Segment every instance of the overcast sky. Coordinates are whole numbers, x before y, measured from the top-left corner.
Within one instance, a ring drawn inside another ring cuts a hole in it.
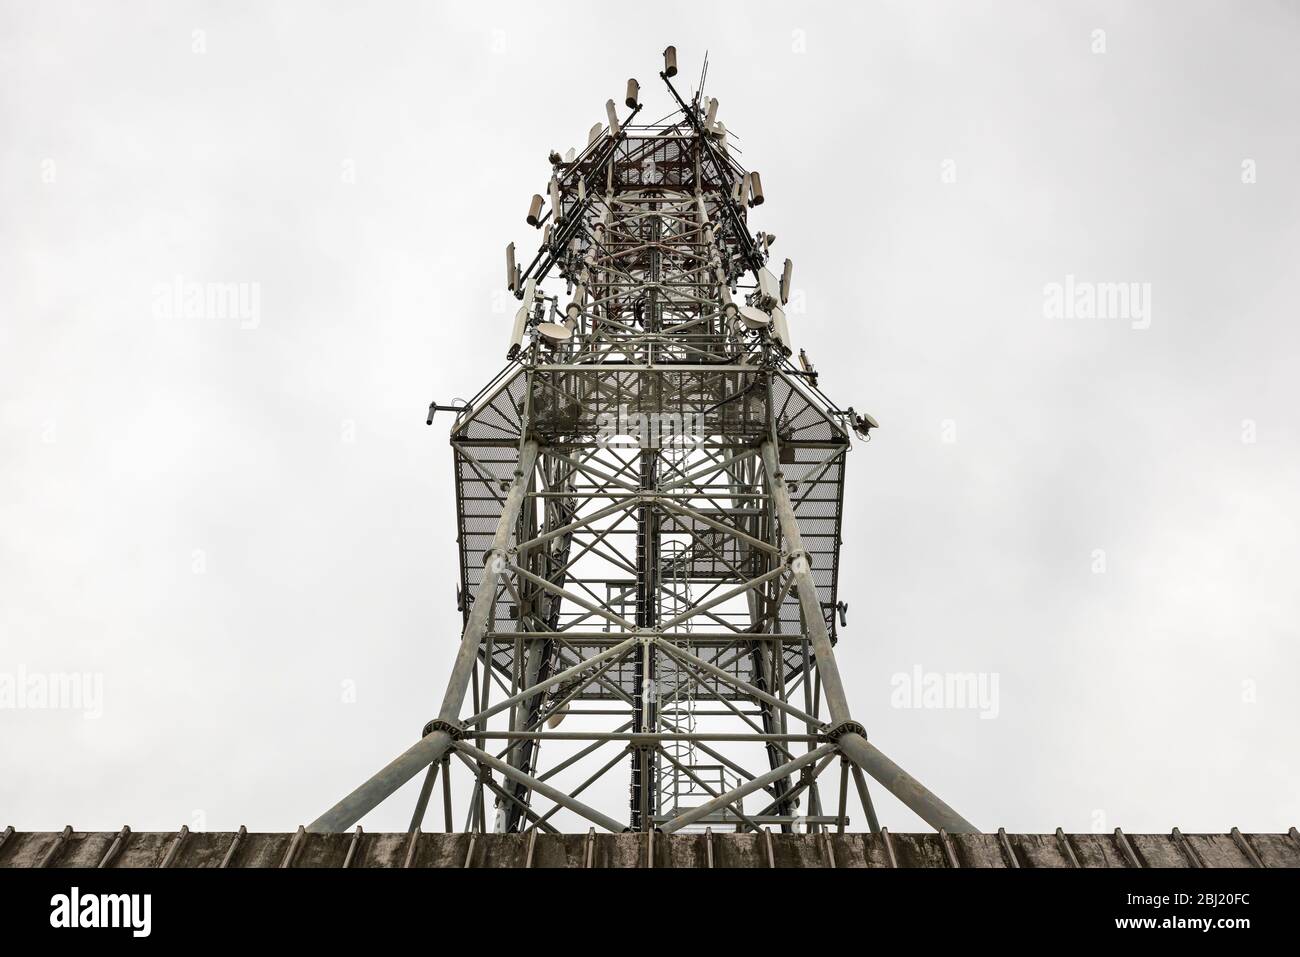
[[[548,177],[547,151],[580,144],[631,75],[640,78],[648,117],[668,113],[659,51],[675,42],[687,88],[710,52],[708,88],[768,198],[751,222],[776,234],[807,307],[790,325],[838,402],[872,412],[882,428],[850,454],[841,585],[850,606],[838,653],[856,713],[878,746],[984,829],[1281,830],[1299,823],[1300,328],[1300,56],[1300,8],[1294,3],[589,3],[0,3],[0,7],[0,675],[78,673],[102,676],[102,712],[10,706],[0,709],[0,827],[284,830],[309,821],[409,745],[436,709],[459,636],[449,424],[423,425],[426,403],[470,396],[501,367],[511,321],[497,294],[506,242],[536,248],[523,214]],[[997,710],[896,708],[894,675],[927,672],[997,675]],[[188,317],[166,291],[184,283],[243,283],[256,315]],[[1054,314],[1052,288],[1137,283],[1126,315]],[[414,800],[409,787],[365,820],[367,830],[404,829]],[[899,832],[925,827],[896,801],[880,797],[882,821]]]

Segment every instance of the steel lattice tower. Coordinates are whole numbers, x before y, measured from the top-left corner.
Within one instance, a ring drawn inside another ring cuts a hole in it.
[[[844,829],[850,779],[872,831],[878,827],[863,771],[939,830],[970,833],[974,827],[880,752],[852,718],[834,654],[845,463],[853,431],[863,435],[875,423],[827,399],[802,353],[795,363],[785,316],[792,266],[769,270],[771,234],[749,230],[749,212],[763,202],[762,181],[735,161],[713,99],[684,100],[673,85],[677,53],[669,47],[661,75],[677,106],[665,121],[642,125],[638,84],[628,81],[626,118],[607,103],[608,123],[593,127],[585,150],[553,154],[549,196],[534,196],[527,219],[542,232],[541,248],[526,268],[507,250],[507,286],[520,301],[506,367],[468,404],[456,407],[451,437],[455,466],[463,637],[441,707],[419,741],[311,825],[312,832],[345,830],[412,777],[425,773],[411,829],[420,828],[440,774],[446,829],[452,829],[450,775],[467,769],[475,782],[466,830],[557,830],[556,813],[614,831],[694,828]]]

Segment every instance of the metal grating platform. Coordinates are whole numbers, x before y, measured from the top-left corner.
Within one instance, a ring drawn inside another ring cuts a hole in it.
[[[727,435],[742,448],[757,448],[770,414],[784,440],[782,468],[790,488],[794,513],[812,570],[830,640],[836,644],[839,555],[846,456],[850,439],[828,410],[828,402],[812,388],[779,371],[772,371],[770,393],[754,388],[766,381],[759,371],[722,374],[701,368],[648,372],[606,366],[537,373],[532,393],[533,427],[567,456],[578,456],[583,440],[594,434],[599,413],[610,408],[691,412],[712,406],[718,395],[753,392],[749,402],[706,417],[708,435]],[[458,506],[459,609],[466,624],[483,575],[483,557],[490,549],[507,491],[517,468],[528,391],[528,372],[512,363],[458,413],[451,435]],[[762,572],[760,558],[733,536],[733,530],[782,543],[780,531],[760,507],[758,497],[752,510],[734,506],[705,514],[717,523],[711,530],[686,516],[666,516],[660,531],[667,535],[681,531],[697,542],[695,553],[664,569],[699,583],[739,583]],[[501,588],[495,595],[493,621],[502,623],[489,653],[493,668],[507,681],[514,675],[516,646],[506,635],[527,630],[510,593]],[[633,668],[620,666],[605,682],[575,696],[581,700],[607,700],[635,693]],[[773,632],[794,637],[802,633],[799,597],[793,589],[787,592],[773,621]],[[631,614],[636,580],[588,582],[609,587],[603,600],[622,614]],[[784,681],[798,681],[806,664],[803,644],[792,641],[785,651]],[[567,667],[595,656],[605,647],[573,640],[563,662]],[[728,668],[739,680],[756,681],[749,658],[739,658]],[[579,613],[554,623],[559,632],[592,622],[592,615]],[[564,522],[580,517],[581,506],[563,514]],[[673,677],[671,663],[661,671],[661,679]],[[518,545],[517,528],[508,539],[511,549]],[[722,690],[723,696],[744,697]],[[675,398],[665,403],[665,391]]]

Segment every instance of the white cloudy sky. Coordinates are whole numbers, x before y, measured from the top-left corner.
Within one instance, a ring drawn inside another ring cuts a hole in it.
[[[877,439],[851,453],[842,579],[851,610],[838,652],[856,707],[876,743],[978,825],[1011,829],[1280,830],[1299,822],[1300,443],[1296,430],[1300,224],[1300,16],[1294,3],[570,3],[2,3],[0,7],[0,673],[88,672],[103,675],[103,712],[0,709],[0,827],[288,829],[310,820],[413,741],[439,700],[458,637],[451,465],[444,427],[424,427],[424,405],[470,395],[500,367],[510,316],[492,310],[505,242],[536,243],[523,212],[548,175],[547,151],[580,143],[629,75],[641,78],[649,115],[667,113],[658,52],[675,42],[688,82],[710,51],[709,88],[769,196],[753,222],[775,233],[809,306],[793,327],[834,397],[881,420]],[[891,675],[916,669],[997,673],[999,713],[891,708]],[[1151,323],[1044,316],[1044,285],[1077,281],[1150,283]],[[260,323],[159,316],[153,291],[175,279],[258,283]],[[405,827],[410,789],[364,821],[369,830]],[[908,810],[881,797],[882,818],[897,831],[921,826]]]

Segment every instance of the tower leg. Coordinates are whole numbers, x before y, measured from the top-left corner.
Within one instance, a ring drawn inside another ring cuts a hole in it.
[[[520,511],[538,454],[538,444],[529,439],[523,443],[518,466],[496,529],[492,547],[485,558],[483,576],[479,585],[438,717],[441,722],[454,723],[459,715],[484,635],[492,623],[496,586],[507,565],[510,536]],[[422,769],[442,759],[453,743],[452,735],[436,728],[308,826],[311,832],[335,832],[349,828]]]
[[[837,745],[843,753],[933,827],[953,833],[979,833],[978,829],[867,741],[852,719],[810,567],[803,545],[793,507],[780,465],[775,443],[770,439],[762,444],[761,450],[769,492],[773,499],[785,544],[792,558],[791,566],[809,638],[811,642]]]

